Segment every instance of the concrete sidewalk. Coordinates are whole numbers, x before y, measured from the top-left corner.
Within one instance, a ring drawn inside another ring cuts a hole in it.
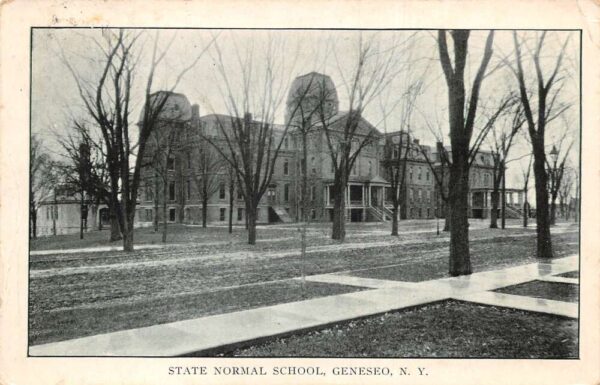
[[[578,255],[541,263],[536,263],[464,276],[420,282],[389,281],[330,274],[311,276],[305,279],[314,281],[366,287],[374,289],[295,302],[159,325],[104,334],[29,347],[30,356],[174,356],[196,353],[209,355],[225,347],[241,346],[275,336],[284,335],[314,328],[324,327],[331,324],[449,299],[456,299],[577,318],[578,314],[578,304],[496,293],[491,290],[526,282],[578,269]]]

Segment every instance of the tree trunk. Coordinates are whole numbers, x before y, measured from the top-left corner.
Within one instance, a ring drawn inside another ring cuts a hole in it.
[[[37,212],[35,204],[32,201],[30,210],[31,226],[31,237],[34,239],[38,238],[37,237]]]
[[[392,221],[392,228],[391,235],[394,236],[398,236],[398,210],[399,212],[398,204],[394,203],[393,209],[392,212],[393,216]]]
[[[203,194],[202,201],[202,227],[205,228],[207,227],[207,219],[208,199],[208,194]]]
[[[506,218],[506,194],[505,173],[505,169],[503,164],[502,166],[502,188],[501,201],[502,205],[501,216],[501,228],[505,230]]]
[[[450,231],[450,207],[449,202],[444,202],[443,204],[444,210],[443,208],[444,214],[444,226],[442,231],[446,232]]]
[[[528,227],[529,208],[529,206],[526,196],[525,199],[523,207],[523,226],[524,228]]]
[[[154,193],[154,216],[153,221],[154,227],[154,231],[156,234],[159,230],[159,215],[158,217],[159,209],[159,200],[158,195],[159,187],[158,178],[155,174]],[[164,200],[167,197],[163,197]]]
[[[553,193],[551,198],[550,213],[550,223],[551,225],[555,225],[556,223],[556,197]]]
[[[451,276],[467,275],[472,273],[471,269],[469,243],[468,204],[468,193],[469,189],[468,176],[468,164],[462,164],[461,160],[469,162],[465,155],[464,159],[456,159],[451,168],[451,179],[454,185],[451,189],[449,198],[450,204],[450,245],[449,272]]]
[[[161,238],[162,243],[166,243],[167,239],[167,225],[168,227],[167,220],[167,182],[165,179],[163,182],[163,205],[162,209],[163,223],[162,240]]]
[[[114,202],[113,204],[109,205],[110,230],[110,242],[118,241],[122,239],[120,224],[119,223],[116,205]]]
[[[547,187],[547,175],[545,167],[545,157],[543,145],[534,144],[534,170],[536,197],[536,211],[537,233],[537,258],[552,258],[553,254],[550,230],[549,205],[549,199]]]
[[[134,250],[133,235],[133,228],[132,224],[127,226],[127,230],[124,232],[123,237],[123,250],[129,252]]]
[[[332,235],[332,239],[342,241],[344,241],[345,237],[345,203],[346,183],[340,183],[340,185],[334,185],[334,201],[333,214]]]
[[[234,194],[235,190],[234,186],[232,182],[230,182],[229,197],[229,211],[228,226],[228,230],[229,234],[232,234],[233,217],[234,199]]]
[[[80,231],[79,238],[82,239],[84,238],[84,219],[83,215],[84,201],[84,196],[83,192],[81,192],[80,207]]]
[[[256,224],[257,220],[256,215],[256,208],[255,206],[251,204],[252,205],[247,205],[247,209],[248,231],[248,244],[253,245],[257,244],[256,243]]]
[[[498,188],[494,185],[494,189],[491,194],[491,200],[490,221],[490,228],[498,228],[497,220],[498,218],[499,194]]]

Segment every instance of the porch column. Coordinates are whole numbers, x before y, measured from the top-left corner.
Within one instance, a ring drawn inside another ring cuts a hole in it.
[[[364,184],[360,187],[362,187],[362,205],[364,208],[365,204],[365,201],[366,189]]]
[[[350,189],[350,185],[347,185],[346,188],[345,195],[346,203],[346,207],[349,207],[350,205],[350,193],[349,195]]]

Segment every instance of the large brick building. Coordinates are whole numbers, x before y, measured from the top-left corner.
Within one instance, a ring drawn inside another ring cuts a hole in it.
[[[184,94],[158,92],[167,98],[158,126],[148,143],[138,198],[136,217],[137,225],[148,226],[156,219],[162,221],[164,211],[168,222],[192,224],[201,224],[203,217],[203,197],[206,196],[206,220],[211,223],[228,222],[230,212],[230,173],[221,153],[201,138],[209,137],[213,143],[223,143],[222,130],[229,131],[236,118],[231,116],[215,114],[201,115],[198,105],[192,105]],[[367,134],[373,139],[362,149],[351,171],[345,195],[348,221],[384,221],[392,218],[391,188],[387,174],[391,159],[384,156],[386,143],[403,143],[402,151],[394,151],[391,157],[401,157],[406,174],[399,213],[401,219],[433,218],[444,213],[434,173],[445,173],[445,190],[447,190],[447,170],[441,165],[439,144],[433,148],[401,131],[384,134],[364,118],[360,118],[356,135],[357,142]],[[304,205],[301,201],[302,159],[302,136],[294,121],[297,117],[292,109],[294,96],[308,84],[319,84],[326,90],[325,100],[331,132],[341,131],[349,114],[340,110],[335,87],[329,76],[311,73],[299,77],[292,83],[288,97],[285,119],[289,127],[275,164],[272,179],[258,206],[258,223],[300,221]],[[307,177],[309,182],[307,207],[310,221],[330,221],[332,217],[334,171],[325,133],[318,123],[307,135]],[[481,151],[473,163],[470,176],[469,215],[476,218],[490,217],[493,166],[491,154]],[[60,224],[58,232],[75,232],[78,228],[78,206],[75,201],[49,199],[41,201],[39,226],[42,233],[50,233],[56,222],[50,214],[54,210],[69,210],[70,223]],[[520,215],[523,201],[521,190],[507,189],[507,214],[512,217]],[[236,224],[244,224],[246,220],[245,205],[241,192],[236,187],[233,198],[232,220]],[[98,226],[98,221],[108,222],[106,208],[93,207],[88,226]],[[304,111],[309,110],[318,93],[323,96],[322,87],[305,98]],[[273,132],[279,139],[284,132],[284,125],[274,125]],[[252,124],[260,124],[248,113],[244,118]],[[207,165],[199,176],[200,164]]]
[[[406,160],[406,173],[400,213],[401,219],[420,218],[433,218],[441,212],[436,183],[432,168],[438,172],[442,171],[438,152],[401,131],[385,135],[364,118],[360,118],[356,139],[369,135],[375,139],[361,151],[351,172],[345,196],[348,221],[383,221],[391,218],[390,184],[387,177],[386,160],[383,155],[386,138],[390,137],[397,142],[402,135],[407,153],[393,154]],[[201,116],[197,105],[192,106],[184,95],[171,93],[164,126],[171,130],[174,124],[180,131],[178,140],[186,145],[175,145],[167,163],[166,177],[167,221],[194,224],[202,223],[202,201],[194,165],[198,152],[197,147],[199,134],[213,138],[212,142],[218,144],[222,126],[230,125],[236,118],[225,115],[212,114]],[[288,222],[300,220],[304,206],[300,200],[302,145],[300,132],[292,122],[282,145],[274,170],[272,180],[259,205],[258,222]],[[324,130],[316,123],[307,136],[307,174],[309,182],[309,218],[313,221],[331,221],[333,208],[332,188],[334,172]],[[474,163],[470,178],[472,188],[469,198],[471,216],[481,218],[488,217],[492,184],[491,154],[481,151]],[[305,84],[324,84],[327,90],[327,101],[329,127],[332,132],[342,129],[349,114],[338,110],[338,100],[333,83],[327,75],[311,73],[299,77],[291,84],[285,120],[296,119],[292,98]],[[215,181],[207,199],[207,222],[226,222],[229,217],[229,179],[227,168],[214,165],[211,178]],[[144,173],[144,185],[141,190],[137,217],[140,222],[151,222],[157,214],[162,220],[163,193],[156,182],[156,171],[149,168]],[[243,224],[246,220],[244,201],[238,188],[233,200],[233,223]],[[509,190],[511,198],[507,201],[512,209],[509,214],[518,215],[522,198],[521,191]],[[204,151],[211,151],[211,158],[218,159],[221,152],[202,147]],[[283,134],[283,126],[274,126],[275,136]],[[315,100],[310,93],[305,99],[310,104]],[[158,133],[157,143],[168,136]],[[310,108],[303,104],[305,112]]]

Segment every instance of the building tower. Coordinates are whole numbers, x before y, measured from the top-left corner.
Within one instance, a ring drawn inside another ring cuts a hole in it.
[[[292,120],[289,128],[300,127],[302,120],[302,114],[306,117],[311,116],[312,124],[320,120],[321,111],[327,119],[334,116],[338,113],[339,104],[337,92],[334,84],[329,76],[315,72],[311,72],[298,77],[292,82],[288,96],[286,106],[285,120],[286,124]]]

